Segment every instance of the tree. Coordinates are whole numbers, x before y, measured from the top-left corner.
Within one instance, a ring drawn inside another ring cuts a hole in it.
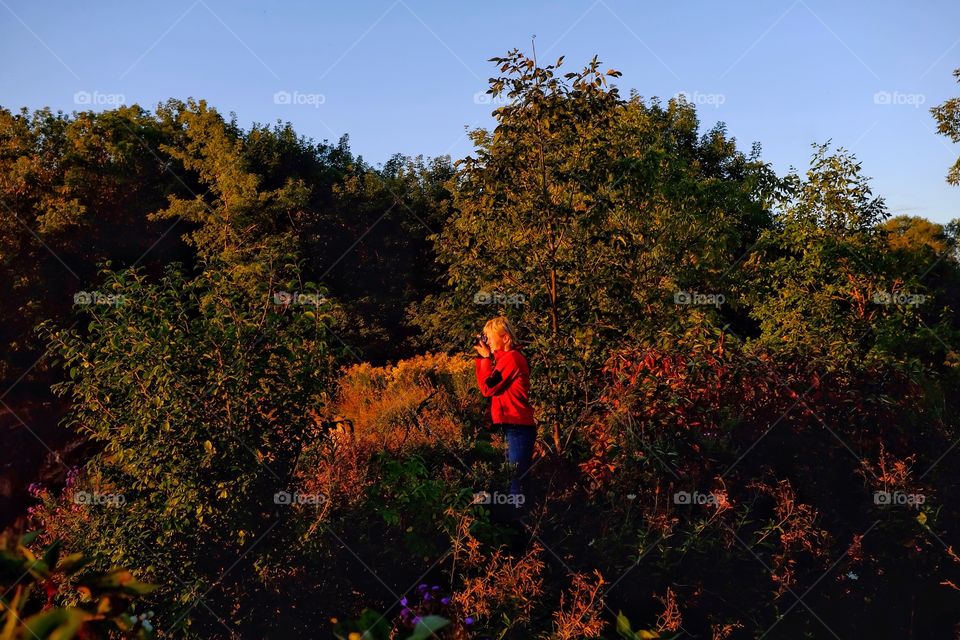
[[[334,186],[329,204],[313,207],[311,217],[297,228],[306,267],[314,277],[323,279],[349,312],[351,319],[342,337],[361,347],[357,350],[366,361],[378,363],[416,354],[415,331],[406,318],[407,307],[425,295],[442,291],[439,281],[442,272],[436,262],[433,244],[428,237],[442,228],[448,212],[450,196],[446,184],[454,172],[449,157],[427,160],[396,155],[378,170],[361,164],[350,167],[343,180]]]
[[[761,332],[755,343],[787,357],[821,361],[826,369],[864,366],[869,356],[903,361],[919,357],[926,365],[943,363],[951,342],[950,315],[937,305],[946,301],[932,278],[924,279],[941,261],[931,246],[946,250],[950,243],[945,231],[903,218],[890,219],[883,199],[874,195],[857,159],[843,148],[832,152],[828,144],[813,144],[814,152],[804,180],[792,173],[788,178],[792,188],[778,207],[774,224],[762,233],[748,260],[745,296],[752,317],[759,322]],[[949,276],[954,267],[943,263],[940,275]]]
[[[499,311],[512,317],[521,329],[534,371],[534,396],[539,399],[554,450],[559,451],[595,398],[587,383],[620,340],[656,340],[663,327],[696,321],[699,311],[684,307],[679,321],[674,295],[686,287],[716,291],[727,272],[768,219],[764,199],[776,180],[757,156],[743,157],[720,125],[700,138],[694,107],[683,102],[645,104],[637,95],[625,101],[608,81],[621,75],[615,70],[602,71],[596,57],[580,72],[557,75],[563,59],[545,67],[515,50],[493,60],[505,75],[492,79],[488,93],[510,100],[494,111],[497,129],[471,131],[477,154],[459,161],[451,185],[453,211],[446,226],[434,238],[439,259],[445,267],[451,295],[429,297],[411,311],[416,321],[436,342],[447,348],[462,348],[481,320]]]
[[[889,219],[881,225],[882,229],[887,232],[890,249],[894,251],[929,251],[936,255],[949,251],[950,240],[943,225],[936,224],[922,217],[916,216],[900,215]]]
[[[251,171],[243,152],[244,144],[242,133],[234,123],[226,123],[216,110],[208,107],[204,100],[184,102],[172,100],[158,110],[158,117],[179,132],[177,138],[162,149],[182,164],[185,170],[195,174],[207,191],[188,198],[171,195],[168,207],[150,215],[152,220],[179,219],[194,225],[186,237],[201,259],[224,261],[251,293],[258,290],[273,261],[295,242],[286,220],[288,215],[307,206],[311,188],[300,177],[286,176],[276,188],[262,189],[263,177]]]
[[[938,124],[937,130],[939,134],[947,136],[955,143],[960,141],[960,98],[952,98],[939,105],[931,108],[931,112]],[[960,159],[948,170],[946,180],[953,185],[960,185]],[[960,83],[960,68],[954,70],[953,75]]]
[[[151,215],[151,219],[179,219],[194,225],[186,237],[202,258],[217,257],[242,268],[250,282],[262,279],[266,253],[278,254],[294,246],[302,258],[304,277],[322,280],[342,303],[340,321],[342,338],[355,352],[380,361],[404,353],[404,342],[412,333],[405,324],[404,308],[422,291],[438,291],[431,244],[425,238],[442,224],[447,195],[443,186],[452,173],[448,156],[428,162],[396,155],[381,169],[374,169],[350,154],[345,136],[336,147],[317,145],[296,135],[289,124],[271,128],[255,125],[247,134],[202,101],[170,101],[158,111],[158,117],[180,134],[165,150],[204,186],[201,194],[189,198],[171,197],[168,208]]]
[[[46,372],[31,369],[42,353],[32,329],[45,318],[67,318],[75,292],[88,290],[97,278],[97,264],[108,259],[119,265],[142,264],[156,274],[160,264],[174,259],[188,261],[191,257],[174,234],[166,235],[170,223],[148,222],[145,215],[161,207],[169,194],[181,194],[197,186],[179,181],[177,164],[158,148],[173,137],[173,131],[136,105],[103,112],[53,113],[48,109],[15,113],[0,107],[0,292],[5,305],[0,340],[4,346],[0,368],[0,379],[11,381],[27,374],[43,381]]]
[[[323,300],[323,293],[279,270],[270,271],[256,295],[251,295],[246,281],[222,262],[213,262],[191,280],[171,266],[159,283],[152,283],[136,271],[108,272],[103,287],[108,303],[85,308],[90,320],[86,334],[46,327],[51,346],[70,375],[55,391],[72,399],[67,424],[88,437],[97,448],[61,502],[48,503],[40,517],[47,535],[61,534],[71,547],[86,552],[100,569],[118,562],[163,584],[157,605],[165,608],[168,627],[191,619],[198,596],[211,588],[235,561],[259,542],[257,558],[273,546],[260,540],[285,517],[284,504],[276,504],[275,493],[287,490],[292,466],[313,426],[307,411],[325,404],[327,383],[337,356],[330,346],[330,303]],[[278,304],[274,296],[279,288],[311,291],[317,304]],[[238,567],[230,581],[254,580],[249,569]],[[100,495],[119,497],[111,507],[88,497]]]
[[[781,204],[774,224],[762,233],[747,263],[755,273],[746,292],[752,315],[760,324],[759,342],[777,350],[811,357],[820,356],[839,364],[862,356],[860,340],[868,330],[873,311],[868,295],[880,286],[873,271],[878,266],[879,234],[875,226],[887,217],[883,200],[872,195],[869,185],[854,157],[842,149],[832,154],[828,144],[813,145],[814,151],[805,180],[794,174],[789,177],[792,188]]]

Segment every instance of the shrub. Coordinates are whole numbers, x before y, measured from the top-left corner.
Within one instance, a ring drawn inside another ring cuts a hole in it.
[[[91,307],[87,331],[49,331],[51,345],[69,372],[70,380],[56,388],[73,401],[67,422],[100,447],[61,499],[49,503],[35,514],[38,524],[89,554],[95,567],[119,562],[164,584],[154,597],[168,630],[187,625],[199,598],[219,583],[226,570],[272,530],[284,516],[273,497],[288,486],[290,470],[310,423],[303,408],[321,403],[335,355],[327,347],[327,306],[276,305],[271,287],[284,284],[270,279],[257,297],[235,284],[231,272],[210,265],[190,281],[171,267],[159,283],[150,283],[138,271],[108,273],[104,286],[120,303]],[[112,502],[93,498],[112,495]]]
[[[31,549],[39,532],[32,532],[20,537],[5,531],[0,537],[0,589],[3,593],[0,603],[0,640],[24,640],[28,638],[68,640],[76,636],[93,639],[121,637],[145,640],[155,637],[151,618],[152,612],[136,613],[135,608],[138,599],[156,587],[140,582],[127,569],[115,569],[104,572],[83,572],[88,559],[81,553],[62,554],[62,543],[56,539],[36,554]],[[63,601],[58,607],[56,599]]]

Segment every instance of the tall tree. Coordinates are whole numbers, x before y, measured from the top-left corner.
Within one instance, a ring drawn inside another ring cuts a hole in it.
[[[189,254],[175,234],[166,234],[171,224],[147,221],[146,214],[162,207],[168,194],[184,195],[198,186],[181,180],[182,170],[160,147],[173,139],[173,131],[135,104],[103,112],[53,113],[48,109],[15,112],[0,108],[0,292],[4,305],[0,339],[5,351],[0,356],[0,379],[9,381],[42,373],[43,366],[31,368],[42,352],[32,330],[44,318],[67,318],[76,292],[91,289],[97,280],[98,263],[111,259],[117,266],[141,264],[158,274],[162,263],[175,259],[189,261]]]
[[[587,382],[620,340],[655,339],[661,328],[695,321],[701,311],[675,305],[675,295],[687,288],[716,291],[730,267],[768,220],[764,194],[775,186],[774,175],[755,155],[748,158],[739,153],[720,125],[701,137],[693,106],[680,102],[646,104],[638,95],[625,101],[608,81],[620,75],[616,70],[603,71],[596,57],[579,72],[557,75],[563,59],[544,67],[517,50],[493,59],[504,75],[491,79],[489,94],[507,97],[508,103],[495,110],[496,129],[470,132],[477,152],[456,163],[458,169],[449,186],[454,195],[452,217],[435,239],[439,259],[445,266],[452,295],[430,296],[412,312],[430,337],[447,348],[464,348],[466,339],[484,318],[502,311],[517,322],[533,365],[535,390],[553,448],[562,450],[576,423],[595,403]]]
[[[948,99],[943,103],[930,109],[938,125],[938,133],[947,136],[955,143],[960,141],[960,97]],[[960,185],[960,158],[955,162],[947,172],[947,181],[953,185]],[[960,68],[954,70],[953,75],[960,83]]]

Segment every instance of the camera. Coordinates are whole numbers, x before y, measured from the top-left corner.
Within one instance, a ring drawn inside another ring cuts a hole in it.
[[[476,346],[481,345],[489,347],[488,341],[486,335],[482,334],[477,334],[474,338],[471,346]]]

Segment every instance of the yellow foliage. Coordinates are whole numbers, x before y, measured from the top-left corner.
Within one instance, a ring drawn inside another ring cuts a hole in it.
[[[463,427],[460,415],[478,406],[479,397],[471,391],[474,385],[473,361],[463,356],[450,356],[442,353],[421,355],[383,367],[375,367],[365,363],[352,366],[344,370],[334,404],[334,413],[353,423],[356,441],[392,451],[407,447],[437,444],[438,438],[446,447],[454,446],[462,441]]]

